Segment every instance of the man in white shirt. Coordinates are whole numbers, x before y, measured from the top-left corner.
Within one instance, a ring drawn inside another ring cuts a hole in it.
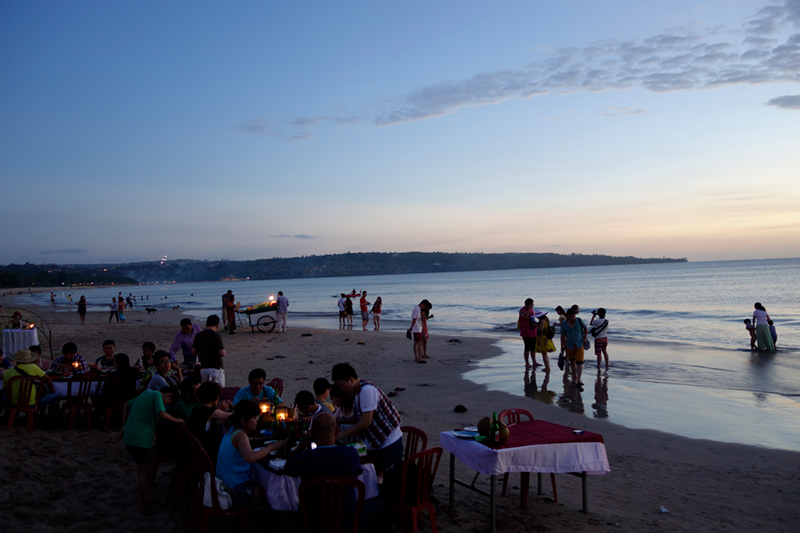
[[[338,301],[339,317],[339,323],[340,327],[344,327],[346,324],[346,311],[345,294],[341,292],[341,297]]]
[[[279,291],[277,301],[277,324],[279,333],[285,333],[287,328],[286,324],[287,320],[289,302],[287,298],[283,295],[282,291]]]
[[[609,365],[609,357],[607,351],[608,338],[607,340],[608,319],[605,319],[606,311],[603,307],[597,310],[592,312],[592,318],[590,321],[590,326],[593,326],[590,331],[595,337],[594,343],[595,353],[597,357],[597,367],[599,372],[601,365],[601,354],[605,359],[605,370],[608,371]]]

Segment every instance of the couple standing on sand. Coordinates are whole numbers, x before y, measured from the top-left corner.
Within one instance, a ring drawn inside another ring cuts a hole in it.
[[[412,321],[411,327],[406,334],[413,335],[414,344],[413,349],[416,363],[427,364],[426,359],[431,358],[427,354],[427,339],[429,338],[427,324],[427,320],[433,318],[433,315],[428,313],[432,309],[432,305],[426,298],[413,308],[411,317]]]

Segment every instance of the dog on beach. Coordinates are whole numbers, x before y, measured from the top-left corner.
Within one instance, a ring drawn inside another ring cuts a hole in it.
[[[150,314],[154,313],[158,310],[157,309],[150,307],[145,308],[145,309],[149,315]]]

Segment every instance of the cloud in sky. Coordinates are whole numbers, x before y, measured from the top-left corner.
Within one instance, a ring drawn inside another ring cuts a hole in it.
[[[41,251],[38,253],[44,255],[63,254],[74,254],[85,253],[89,251],[88,249],[80,248],[65,248],[67,249],[53,250]]]
[[[292,140],[309,138],[308,129],[326,121],[339,125],[364,123],[382,127],[439,117],[466,108],[530,98],[538,95],[621,90],[641,87],[657,93],[715,88],[732,85],[786,82],[800,82],[800,0],[785,0],[760,9],[738,29],[731,31],[719,28],[699,29],[688,27],[672,30],[641,40],[612,40],[598,41],[559,50],[547,58],[524,66],[477,73],[467,79],[438,82],[385,100],[358,113],[346,113],[342,116],[298,117],[292,124],[300,128],[296,137],[277,135]],[[265,133],[253,127],[251,122],[241,129]]]
[[[643,108],[632,106],[622,108],[618,107],[611,107],[605,110],[602,116],[614,117],[618,117],[630,115],[643,114],[648,114],[646,110]]]
[[[284,238],[303,239],[301,240],[310,239],[315,239],[318,237],[305,234],[297,234],[293,235],[285,234],[279,234],[277,235],[269,235],[270,238]]]
[[[772,99],[767,102],[767,105],[769,105],[785,109],[793,109],[800,110],[800,95],[788,95],[784,96],[778,97]]]

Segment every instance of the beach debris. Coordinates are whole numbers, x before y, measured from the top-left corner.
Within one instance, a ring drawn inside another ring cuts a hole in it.
[[[345,342],[350,340],[348,339],[350,338],[345,338],[344,340]]]
[[[398,392],[404,391],[407,389],[400,387],[396,387],[394,390]]]
[[[669,513],[669,512],[664,506],[660,506],[659,511],[660,513],[665,514]]]
[[[308,364],[314,364],[313,360],[309,360]]]
[[[358,341],[357,344],[360,345],[365,345],[365,341]]]
[[[455,405],[454,412],[461,413],[467,412],[468,409],[464,406],[464,405],[460,404],[456,406]]]
[[[452,344],[460,344],[463,342],[459,339],[455,338],[452,338],[448,340],[447,343]]]
[[[314,335],[310,333],[304,333],[300,335],[304,337],[310,337]]]
[[[287,357],[280,355],[276,355],[275,358],[278,359],[282,359]]]
[[[421,384],[417,384],[417,386],[424,387],[431,387],[434,385],[427,383],[419,383]]]
[[[394,397],[398,394],[397,393],[393,391],[389,391],[391,392],[387,393],[387,397]]]
[[[665,445],[661,447],[664,449],[670,449],[673,447],[669,445]]]

